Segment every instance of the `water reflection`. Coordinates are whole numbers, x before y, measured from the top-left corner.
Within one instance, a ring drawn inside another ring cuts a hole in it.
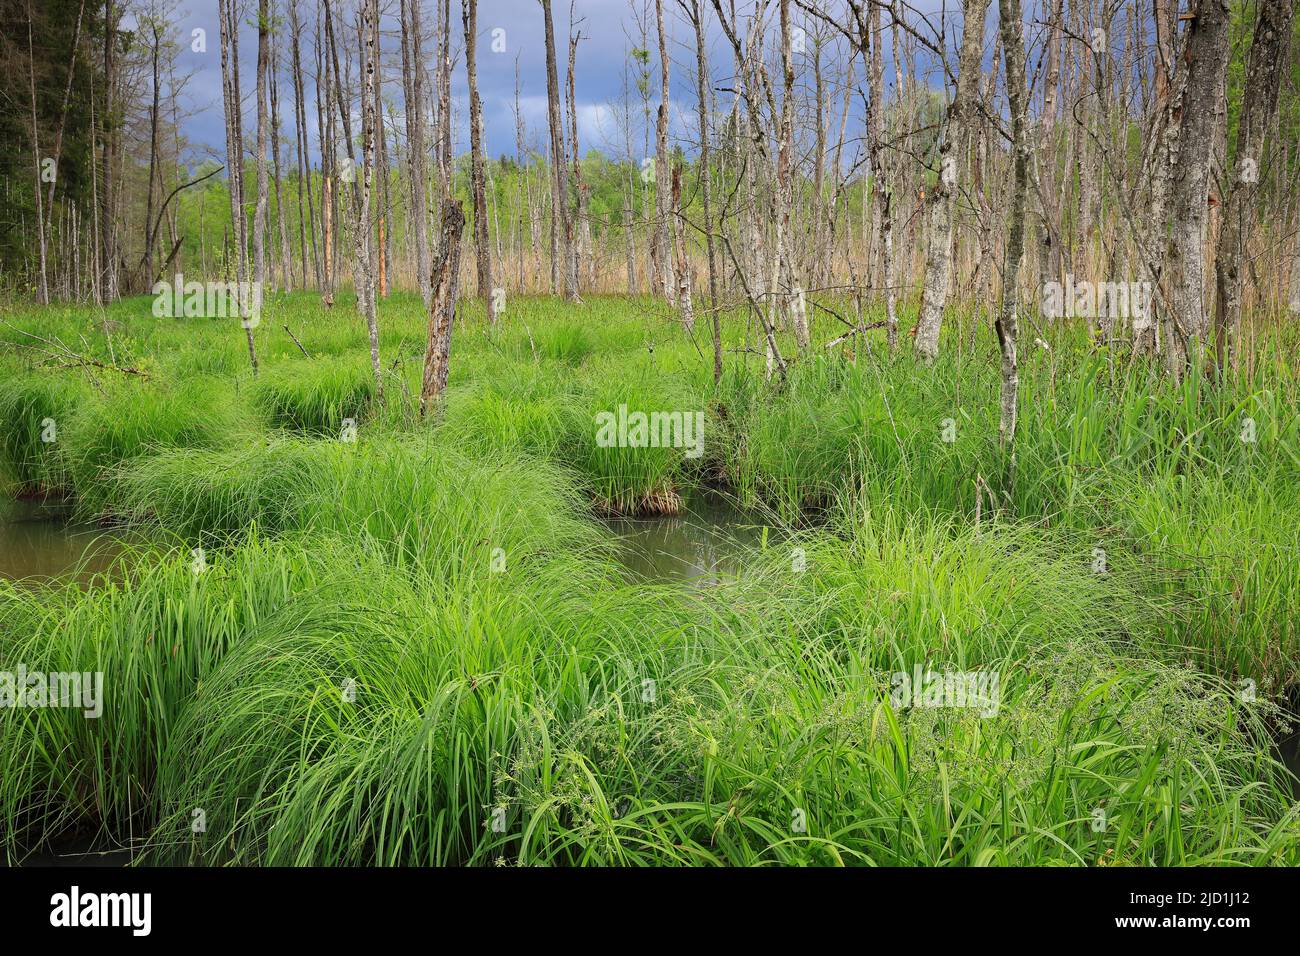
[[[71,512],[67,505],[40,501],[2,501],[0,505],[0,577],[44,582],[56,577],[67,576],[83,584],[108,568],[121,549],[121,535],[93,525],[81,525],[70,522]]]
[[[743,569],[745,552],[761,543],[764,529],[758,521],[719,495],[697,495],[684,515],[663,517],[608,519],[608,525],[620,541],[622,562],[638,578],[653,581],[689,581],[701,587],[709,586],[724,578],[734,577]]]

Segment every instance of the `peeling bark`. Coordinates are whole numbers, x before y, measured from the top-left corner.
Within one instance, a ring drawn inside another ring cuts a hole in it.
[[[933,193],[928,197],[929,209],[925,272],[921,307],[915,331],[915,352],[925,361],[933,361],[939,353],[939,335],[953,267],[953,220],[958,172],[967,149],[973,107],[980,77],[980,60],[983,44],[984,24],[989,0],[963,0],[963,30],[955,95],[947,111],[946,127],[940,149],[939,173]]]

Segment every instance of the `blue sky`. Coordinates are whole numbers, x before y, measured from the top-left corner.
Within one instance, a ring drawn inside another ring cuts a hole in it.
[[[519,67],[522,109],[531,142],[543,146],[547,111],[542,10],[538,0],[479,0],[478,80],[484,105],[487,151],[492,156],[515,153],[514,97],[516,60]],[[576,75],[581,147],[622,154],[624,138],[618,120],[629,48],[641,42],[629,0],[577,0],[576,12],[584,39],[579,46]],[[197,158],[206,155],[225,160],[216,0],[184,0],[176,18],[176,36],[182,46],[177,70],[193,74],[185,90],[191,115],[182,128]],[[693,132],[695,107],[693,35],[675,0],[664,0],[672,59],[673,136],[689,140]],[[246,142],[255,128],[253,98],[257,37],[251,21],[257,0],[246,0],[240,44]],[[384,28],[386,97],[401,111],[396,0],[381,0]],[[935,26],[943,16],[953,48],[960,25],[960,3],[956,0],[915,0],[910,9],[925,12]],[[467,149],[466,85],[462,57],[452,74],[457,154]],[[732,52],[717,26],[712,27],[708,44],[715,87],[729,85]],[[564,83],[569,27],[569,0],[555,0],[554,13],[560,81]],[[292,87],[288,75],[287,42],[282,57],[281,94],[282,130],[292,139]],[[302,0],[304,63],[314,70],[313,41],[317,4]],[[314,83],[308,79],[306,90],[311,152],[316,154]],[[357,57],[355,34],[349,29],[340,33],[340,56]],[[452,0],[453,38],[458,50],[463,42],[459,0]],[[996,7],[992,6],[985,26],[987,58],[996,28]],[[191,51],[192,30],[206,30],[207,52]],[[354,1],[335,0],[335,12],[351,24]],[[433,29],[434,0],[423,0],[425,31]],[[856,136],[862,102],[856,97],[848,137]],[[891,95],[894,75],[886,43],[886,95]],[[811,67],[796,57],[801,80],[811,81]],[[649,11],[650,47],[656,49],[652,4]],[[930,84],[941,82],[920,56]],[[730,94],[718,92],[719,109],[727,108]],[[657,51],[650,68],[657,86]],[[494,40],[504,41],[504,52],[493,51]],[[855,82],[865,82],[859,65]],[[807,24],[801,13],[795,23]],[[737,0],[742,11],[748,0]]]

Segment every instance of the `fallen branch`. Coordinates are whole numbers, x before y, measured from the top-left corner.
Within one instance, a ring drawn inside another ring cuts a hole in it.
[[[864,333],[870,330],[887,327],[887,321],[878,321],[869,324],[853,327],[847,332],[826,344],[826,349],[830,349],[859,333]]]
[[[57,368],[95,368],[149,379],[149,373],[137,368],[120,366],[111,362],[106,362],[75,351],[56,338],[48,338],[17,327],[4,320],[4,327],[42,343],[44,347],[18,342],[10,342],[9,345],[45,356],[47,361]]]
[[[290,336],[294,343],[306,358],[311,359],[310,355],[302,344],[286,323],[282,327],[286,333]]]

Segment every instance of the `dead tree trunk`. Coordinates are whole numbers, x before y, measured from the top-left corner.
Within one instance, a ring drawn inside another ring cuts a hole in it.
[[[269,59],[269,45],[270,13],[268,0],[259,0],[257,28],[258,32],[258,48],[255,87],[256,91],[256,199],[253,221],[253,273],[254,285],[252,291],[255,307],[259,307],[266,278],[265,238],[267,219],[268,195],[268,173],[266,159],[268,129],[267,92],[266,88]]]
[[[442,210],[442,233],[439,245],[438,261],[433,265],[430,282],[434,291],[428,312],[428,332],[420,395],[420,414],[422,418],[427,414],[432,403],[442,395],[448,378],[449,360],[454,318],[458,295],[461,236],[465,221],[463,210],[459,201],[444,199]]]
[[[28,52],[29,80],[34,178],[33,182],[35,198],[39,254],[39,269],[38,302],[44,305],[50,302],[47,266],[46,220],[43,204],[43,192],[41,178],[41,165],[36,90],[31,3],[28,1]]]
[[[59,122],[56,128],[52,152],[53,168],[57,171],[62,155],[62,147],[72,89],[76,70],[76,63],[80,49],[80,41],[85,9],[85,0],[81,1],[70,48],[67,76],[59,116]],[[57,176],[50,181],[45,203],[47,217],[52,223]],[[90,112],[93,118],[93,104]]]
[[[544,18],[547,83],[548,113],[551,145],[552,183],[552,286],[555,291],[557,271],[562,268],[564,292],[569,301],[578,301],[574,263],[571,249],[572,227],[568,213],[568,189],[565,156],[565,136],[559,104],[560,97],[551,7],[551,0],[541,0]]]
[[[292,291],[292,269],[286,212],[283,192],[280,159],[280,121],[278,80],[280,60],[278,40],[272,38],[269,85],[271,118],[271,141],[273,182],[277,206],[277,221],[279,237],[280,259],[283,286],[286,291]]]
[[[485,188],[485,169],[482,108],[478,89],[476,64],[477,0],[462,0],[462,19],[466,46],[465,59],[469,98],[469,113],[471,148],[471,186],[474,210],[474,226],[478,287],[478,294],[485,300],[488,321],[494,325],[497,318],[492,286],[492,271]]]
[[[1055,199],[1057,178],[1055,125],[1057,117],[1061,67],[1063,0],[1052,0],[1047,28],[1048,33],[1041,119],[1037,155],[1034,159],[1037,191],[1039,281],[1043,283],[1060,279],[1060,213]]]
[[[1177,375],[1194,364],[1199,365],[1197,354],[1209,340],[1209,315],[1205,302],[1204,248],[1207,207],[1216,131],[1225,109],[1226,70],[1229,51],[1230,15],[1228,0],[1199,0],[1188,34],[1186,46],[1186,81],[1181,93],[1178,159],[1172,174],[1171,218],[1172,224],[1162,277],[1168,281],[1170,315],[1165,325],[1168,367]]]
[[[662,0],[655,0],[655,9],[660,59],[660,85],[661,99],[656,118],[655,175],[655,216],[651,249],[652,259],[657,265],[657,278],[661,291],[670,302],[675,294],[668,243],[668,226],[671,210],[670,159],[668,153],[668,139],[670,64],[664,20]]]
[[[150,55],[152,98],[149,111],[149,153],[145,203],[145,216],[142,226],[144,245],[141,268],[138,275],[127,277],[128,291],[135,291],[143,284],[152,285],[154,276],[153,268],[156,238],[152,233],[153,213],[157,191],[156,184],[159,177],[160,149],[159,126],[161,100],[160,77],[161,35],[160,25],[156,19],[152,19],[147,23],[152,36]]]
[[[307,287],[308,237],[310,233],[313,253],[311,257],[317,288],[322,288],[322,279],[315,227],[314,202],[309,180],[309,165],[307,149],[307,125],[302,76],[302,68],[300,44],[301,26],[296,4],[289,2],[291,57],[294,100],[295,158],[298,178],[297,189],[301,287]]]
[[[570,158],[573,176],[573,190],[575,198],[574,238],[570,245],[575,281],[581,289],[579,261],[586,264],[588,286],[594,286],[595,264],[591,246],[589,188],[584,180],[581,162],[575,76],[577,45],[584,38],[576,26],[582,21],[574,17],[574,2],[571,0],[570,11],[571,34],[569,40],[567,82],[570,135]]]
[[[809,345],[810,333],[802,293],[795,283],[791,261],[791,216],[793,205],[793,150],[794,75],[789,10],[790,0],[780,0],[779,12],[783,85],[777,165],[777,180],[774,194],[775,246],[772,290],[774,303],[780,300],[779,290],[788,304],[786,311],[792,315],[797,346],[801,351]]]
[[[354,238],[356,263],[354,271],[358,308],[367,323],[372,369],[374,375],[377,401],[383,403],[383,382],[377,323],[376,292],[376,276],[373,257],[372,208],[376,159],[377,115],[377,77],[379,50],[378,35],[378,0],[363,0],[361,10],[363,87],[361,92],[363,168],[359,192],[359,210]]]
[[[116,199],[115,180],[117,125],[114,100],[118,79],[116,69],[117,28],[121,12],[115,8],[113,0],[106,0],[104,23],[104,106],[101,116],[101,161],[100,250],[100,302],[105,303],[117,299]],[[225,57],[223,46],[223,70]]]
[[[999,0],[999,14],[1006,85],[1012,122],[1013,184],[1002,286],[1002,304],[995,325],[1001,353],[1001,391],[999,433],[1000,441],[1008,450],[1008,473],[1014,475],[1014,443],[1017,420],[1018,386],[1018,368],[1017,351],[1019,293],[1018,274],[1024,251],[1024,237],[1029,175],[1028,96],[1020,0]]]
[[[235,247],[234,256],[239,293],[237,297],[253,374],[258,374],[258,362],[253,330],[256,323],[250,321],[246,292],[247,286],[247,263],[243,224],[242,162],[243,157],[242,134],[239,120],[240,102],[237,69],[237,17],[233,8],[233,0],[219,0],[219,15],[224,108],[226,126],[228,182],[231,213],[231,240]]]
[[[966,152],[973,107],[978,88],[985,18],[989,0],[964,0],[962,38],[955,95],[948,108],[946,126],[939,152],[940,164],[936,185],[930,199],[925,271],[921,307],[915,331],[915,352],[925,361],[933,361],[939,353],[939,337],[952,269],[953,219],[958,173]]]
[[[407,107],[404,111],[407,131],[408,149],[408,171],[411,212],[415,242],[416,273],[423,303],[427,311],[431,300],[432,290],[428,268],[430,257],[428,238],[428,210],[426,196],[426,177],[424,131],[423,58],[421,43],[421,26],[420,9],[422,0],[401,0],[404,93],[407,99]]]
[[[712,317],[711,326],[713,353],[713,373],[715,385],[720,381],[722,374],[722,349],[719,314],[717,310],[717,283],[714,239],[713,234],[711,184],[712,177],[711,154],[711,130],[709,102],[710,76],[705,41],[704,14],[701,0],[692,0],[688,8],[684,0],[679,0],[694,25],[695,37],[700,150],[697,167],[701,196],[708,271],[709,305]],[[633,257],[629,247],[629,277]]]
[[[1294,0],[1259,0],[1237,135],[1235,172],[1223,210],[1223,220],[1216,251],[1216,308],[1214,320],[1217,363],[1221,371],[1235,358],[1235,348],[1241,321],[1241,264],[1254,212],[1252,203],[1259,179],[1259,170],[1277,102],[1294,11]]]
[[[672,173],[671,186],[673,217],[673,242],[677,286],[676,291],[676,301],[685,331],[689,334],[693,333],[695,321],[691,292],[691,277],[683,226],[684,215],[681,206],[681,164],[675,164]]]

